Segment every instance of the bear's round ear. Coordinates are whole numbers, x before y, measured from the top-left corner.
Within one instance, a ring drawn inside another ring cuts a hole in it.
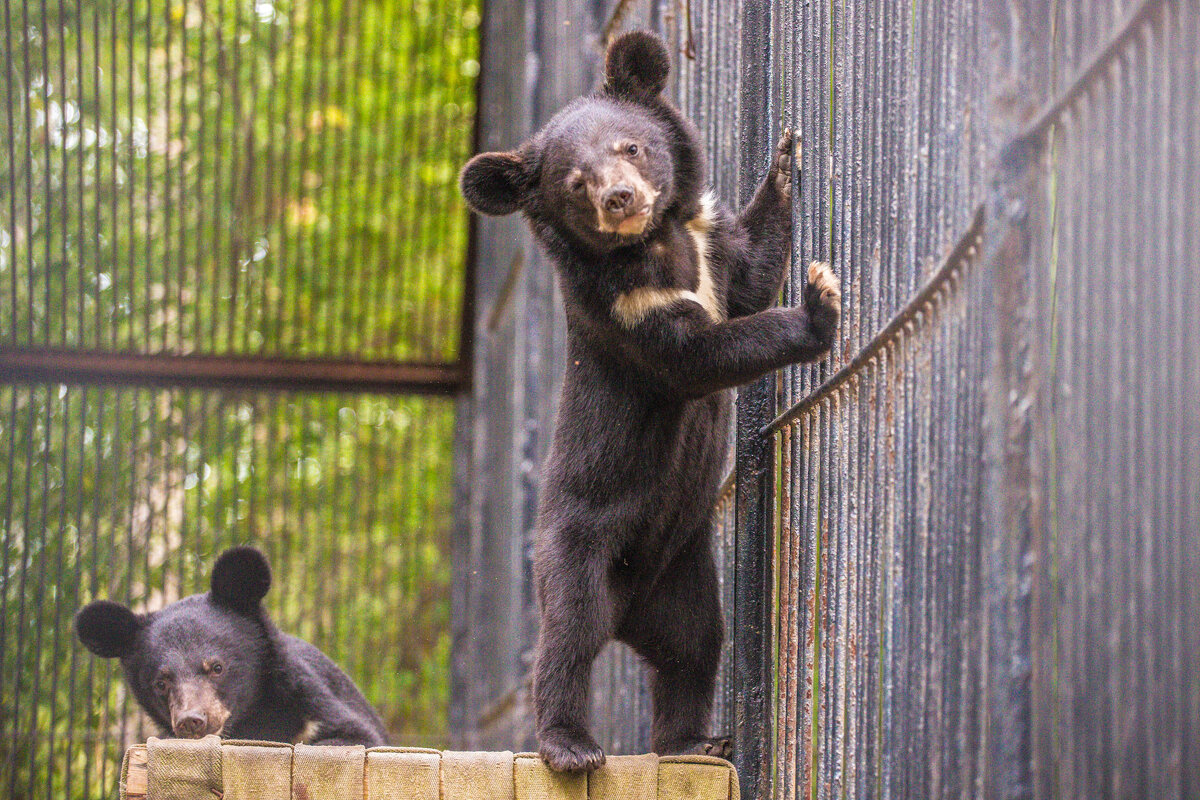
[[[99,656],[106,658],[119,658],[128,654],[135,645],[137,634],[143,621],[127,607],[119,603],[107,600],[99,600],[91,603],[79,610],[75,617],[74,623],[76,634],[87,649]]]
[[[477,155],[466,164],[460,175],[460,189],[469,206],[478,213],[501,216],[515,212],[520,208],[526,185],[523,159],[516,152],[490,152]]]
[[[259,603],[269,590],[271,583],[271,572],[266,558],[261,551],[249,546],[237,546],[225,550],[218,558],[212,570],[210,586],[210,596],[214,601],[239,611],[250,611]]]
[[[606,90],[610,93],[635,97],[656,96],[666,87],[670,66],[667,49],[662,39],[649,31],[631,31],[616,38],[609,46],[606,58]]]

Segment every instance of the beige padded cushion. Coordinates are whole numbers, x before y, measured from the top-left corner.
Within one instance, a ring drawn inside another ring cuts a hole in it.
[[[609,756],[604,767],[589,775],[556,773],[548,769],[536,754],[503,752],[447,752],[417,748],[325,747],[225,740],[212,736],[196,741],[151,738],[146,745],[133,746],[126,754],[121,775],[120,800],[643,800],[739,800],[737,777],[732,765],[722,759],[700,756]]]

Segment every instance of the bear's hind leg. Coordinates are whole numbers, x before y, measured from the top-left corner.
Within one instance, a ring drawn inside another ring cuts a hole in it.
[[[555,771],[593,771],[604,764],[604,752],[587,731],[586,722],[591,665],[603,645],[611,638],[613,622],[611,597],[604,568],[607,559],[559,552],[553,543],[538,558],[541,614],[533,692],[539,755]]]
[[[707,537],[698,535],[677,557],[645,600],[630,608],[620,635],[650,664],[654,714],[652,734],[654,752],[663,755],[690,753],[727,757],[731,752],[728,738],[708,735],[723,633],[716,572]]]

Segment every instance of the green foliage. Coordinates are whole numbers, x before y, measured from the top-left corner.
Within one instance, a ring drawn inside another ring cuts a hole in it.
[[[478,0],[323,0],[150,0],[59,3],[21,0],[11,4],[0,63],[6,72],[0,88],[8,118],[0,122],[0,186],[8,196],[0,213],[0,334],[7,343],[153,351],[270,352],[410,360],[448,360],[456,354],[467,215],[455,188],[456,169],[470,153],[477,57]]]

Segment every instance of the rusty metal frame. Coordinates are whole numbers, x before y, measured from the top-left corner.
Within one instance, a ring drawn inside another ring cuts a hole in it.
[[[430,364],[372,361],[220,355],[176,355],[0,347],[0,384],[21,382],[168,387],[199,387],[259,391],[264,390],[349,391],[456,395],[468,385],[468,367],[462,363]]]
[[[770,375],[738,390],[736,411],[734,571],[733,680],[734,712],[733,716],[734,762],[740,778],[742,796],[762,798],[769,783],[768,745],[772,723],[768,693],[772,678],[769,590],[773,560],[772,512],[775,468],[769,439],[760,432],[775,410],[775,377]],[[773,131],[760,121],[773,119],[769,68],[771,57],[746,65],[741,78],[741,104],[739,124],[742,134],[738,184],[741,203],[748,203],[756,187],[753,177],[761,172],[765,154],[771,152]],[[741,33],[742,52],[767,52],[771,47],[771,11],[769,5],[754,3],[745,7]]]
[[[935,296],[946,289],[980,246],[985,226],[985,208],[981,205],[977,209],[969,226],[950,252],[920,290],[892,318],[847,364],[760,430],[758,434],[765,437],[773,435],[840,388],[863,370],[885,347],[899,336],[906,326],[911,325],[921,312],[934,300]]]
[[[1014,140],[1009,146],[1009,150],[1039,140],[1073,103],[1088,91],[1121,56],[1126,45],[1152,17],[1154,13],[1162,9],[1169,0],[1144,0],[1131,9],[1116,30],[1103,46],[1099,48],[1084,66],[1080,68],[1070,83],[1039,111],[1034,118]]]

